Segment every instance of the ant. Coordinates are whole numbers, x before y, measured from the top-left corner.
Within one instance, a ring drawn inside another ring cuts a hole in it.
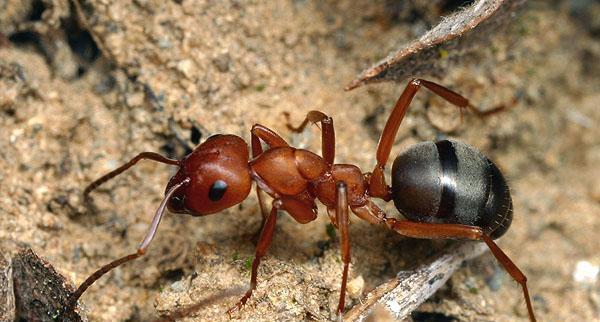
[[[257,285],[258,266],[269,248],[275,229],[278,210],[284,210],[302,225],[317,219],[316,199],[326,206],[331,223],[340,231],[343,271],[337,314],[343,313],[350,258],[349,221],[348,208],[358,217],[372,224],[382,224],[404,236],[425,239],[465,239],[485,242],[501,265],[522,287],[530,320],[536,321],[526,283],[527,278],[493,240],[503,235],[512,223],[513,207],[508,186],[498,167],[480,152],[462,142],[445,140],[415,144],[395,159],[391,172],[392,186],[386,184],[384,172],[396,134],[414,96],[422,86],[459,108],[477,110],[463,96],[441,85],[422,79],[412,79],[401,94],[385,126],[378,143],[374,171],[365,174],[356,166],[348,164],[334,164],[335,136],[332,118],[319,111],[310,111],[300,126],[294,127],[287,121],[287,128],[300,133],[309,123],[322,125],[322,157],[307,150],[293,148],[275,132],[260,124],[255,124],[251,130],[251,160],[247,143],[240,137],[226,134],[211,136],[181,160],[170,159],[153,152],[142,152],[125,164],[91,183],[83,192],[86,199],[92,190],[145,159],[180,167],[167,184],[165,195],[153,218],[149,229],[136,251],[103,266],[87,278],[70,298],[69,305],[74,306],[86,289],[107,272],[146,253],[166,209],[174,213],[200,216],[217,213],[238,204],[247,198],[254,181],[264,222],[257,245],[252,267],[250,286],[246,293],[228,313],[240,310],[251,296]],[[407,220],[390,219],[372,200],[377,197],[387,202],[392,201]],[[273,200],[270,212],[266,212],[262,192],[266,192]],[[263,150],[263,141],[268,149]]]

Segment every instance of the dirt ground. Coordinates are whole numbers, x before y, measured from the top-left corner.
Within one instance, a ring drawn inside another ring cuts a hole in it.
[[[378,136],[405,82],[368,85],[346,93],[342,90],[361,70],[423,33],[462,1],[303,1],[255,2],[221,1],[22,1],[0,0],[0,230],[0,239],[24,242],[77,285],[102,264],[135,250],[164,194],[164,187],[174,168],[146,161],[93,192],[91,205],[85,205],[80,195],[88,183],[143,151],[154,151],[180,159],[187,149],[215,133],[232,133],[248,140],[251,125],[259,122],[275,130],[294,146],[320,151],[318,128],[297,135],[287,131],[282,113],[287,110],[298,123],[310,109],[318,109],[334,117],[337,139],[336,162],[356,164],[365,172],[372,170]],[[593,275],[585,281],[575,280],[576,265],[584,261],[600,266],[600,130],[600,50],[599,1],[530,1],[511,29],[511,36],[495,39],[439,77],[415,75],[439,82],[463,94],[483,110],[517,98],[514,107],[484,119],[467,114],[455,132],[443,131],[458,122],[458,112],[427,92],[418,93],[400,130],[392,155],[419,141],[451,137],[475,146],[496,162],[510,182],[515,212],[512,227],[498,243],[527,275],[538,321],[600,321],[600,282]],[[225,313],[243,293],[249,282],[251,262],[261,218],[254,193],[240,205],[215,215],[197,218],[170,214],[162,222],[148,255],[100,279],[82,298],[82,310],[90,321],[218,321],[230,319]],[[254,321],[335,320],[341,272],[339,242],[322,208],[320,217],[304,226],[281,214],[273,244],[260,269],[258,289],[245,307],[231,318]],[[528,321],[520,287],[507,275],[489,253],[465,264],[409,321]],[[353,218],[350,233],[352,248],[348,309],[371,289],[445,247],[447,243],[412,240]],[[386,205],[387,214],[397,216],[393,205]]]

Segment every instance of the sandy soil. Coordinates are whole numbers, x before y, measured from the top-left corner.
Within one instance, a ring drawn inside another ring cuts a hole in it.
[[[365,171],[372,170],[377,137],[404,83],[371,85],[346,93],[342,89],[359,71],[420,34],[437,21],[445,1],[392,3],[360,1],[217,2],[189,1],[87,1],[78,6],[66,1],[1,1],[0,26],[0,170],[0,238],[27,243],[77,285],[96,268],[135,249],[163,195],[165,185],[173,169],[147,161],[95,191],[92,205],[84,206],[80,194],[89,182],[143,151],[156,151],[178,159],[187,153],[183,142],[192,146],[214,133],[232,133],[249,140],[250,125],[259,122],[273,129],[294,145],[319,151],[319,133],[316,127],[296,135],[286,130],[282,112],[289,111],[297,123],[310,109],[319,109],[334,117],[337,133],[337,162],[355,164]],[[554,1],[531,1],[522,16],[513,23],[512,37],[497,39],[440,78],[431,78],[464,94],[484,110],[518,97],[514,107],[483,120],[468,114],[455,132],[445,133],[457,120],[459,113],[428,93],[419,93],[400,130],[393,155],[419,141],[450,137],[468,142],[495,160],[510,182],[516,214],[511,229],[498,243],[527,275],[539,321],[600,321],[600,281],[577,282],[572,275],[579,261],[600,265],[599,219],[600,209],[600,109],[600,54],[599,29],[592,18],[600,9],[597,1]],[[261,219],[254,194],[239,206],[208,217],[167,215],[146,257],[120,268],[96,283],[82,299],[84,312],[91,321],[148,321],[167,316],[183,321],[230,320],[225,311],[235,303],[249,283],[249,268]],[[341,270],[338,238],[327,231],[328,220],[324,211],[318,220],[303,226],[282,214],[272,246],[259,271],[259,287],[247,306],[231,318],[245,320],[334,320]],[[520,289],[488,253],[464,266],[412,319],[418,321],[528,321]],[[447,243],[411,240],[354,218],[351,228],[352,256],[348,309],[374,287],[444,247]],[[387,213],[398,213],[387,204]]]

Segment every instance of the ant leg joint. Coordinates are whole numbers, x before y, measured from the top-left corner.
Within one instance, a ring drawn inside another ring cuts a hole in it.
[[[283,201],[282,203],[281,199],[275,199],[274,201],[273,199],[272,205],[274,208],[281,209],[283,205]]]

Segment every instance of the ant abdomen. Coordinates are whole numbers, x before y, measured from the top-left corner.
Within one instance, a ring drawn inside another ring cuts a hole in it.
[[[481,227],[491,238],[497,238],[506,232],[512,221],[512,203],[508,186],[503,176],[495,164],[475,149],[461,142],[455,141],[443,140],[436,142],[423,142],[414,145],[395,159],[392,170],[392,197],[396,207],[403,215],[412,220],[422,222],[462,224]]]

